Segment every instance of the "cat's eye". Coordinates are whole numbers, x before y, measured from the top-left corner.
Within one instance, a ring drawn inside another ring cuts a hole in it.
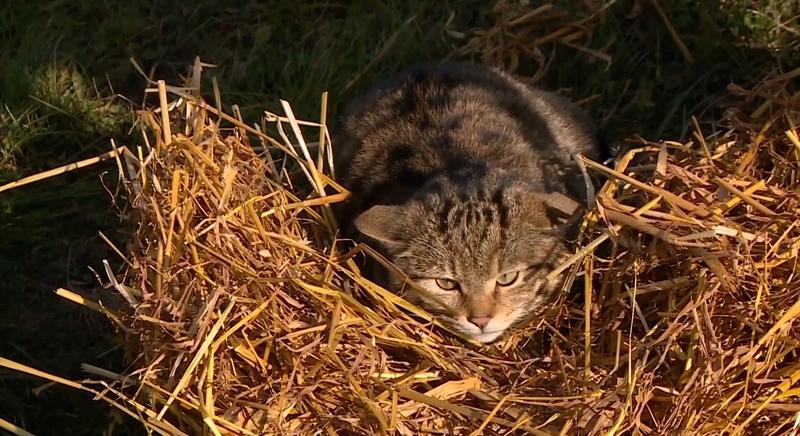
[[[454,290],[458,289],[459,285],[455,280],[447,279],[436,279],[435,281],[438,287],[439,287],[444,290]]]
[[[504,274],[500,276],[496,279],[496,283],[501,286],[509,286],[515,283],[519,277],[520,273],[519,271],[509,272]]]

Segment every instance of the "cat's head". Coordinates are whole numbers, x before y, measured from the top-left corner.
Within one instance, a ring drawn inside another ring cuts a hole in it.
[[[407,291],[408,296],[464,334],[484,343],[492,342],[514,325],[540,309],[556,295],[563,283],[563,277],[548,282],[544,277],[569,256],[561,223],[578,209],[578,203],[563,194],[536,192],[524,184],[514,183],[497,186],[463,186],[453,183],[448,186],[426,192],[401,205],[380,205],[372,207],[357,218],[355,224],[359,231],[378,243],[393,264],[405,273],[423,292],[413,291],[414,286],[405,286],[402,278],[392,274],[390,286]]]

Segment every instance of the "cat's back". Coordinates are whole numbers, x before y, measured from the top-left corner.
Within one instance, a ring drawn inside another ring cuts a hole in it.
[[[563,177],[574,165],[571,156],[578,152],[593,158],[597,157],[593,128],[587,117],[571,103],[558,95],[530,87],[497,70],[472,64],[455,63],[442,65],[422,65],[407,70],[390,81],[377,86],[347,106],[333,136],[336,175],[353,194],[349,209],[358,213],[375,204],[401,204],[434,177],[456,172],[466,176],[492,168],[518,171],[546,190],[570,190],[568,177]]]

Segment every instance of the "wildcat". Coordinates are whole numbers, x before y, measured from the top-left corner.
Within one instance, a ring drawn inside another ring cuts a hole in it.
[[[591,122],[577,107],[559,95],[531,87],[498,70],[466,63],[415,66],[352,101],[346,108],[333,135],[336,177],[351,191],[351,199],[338,211],[343,236],[365,242],[379,251],[412,281],[410,287],[401,274],[371,272],[373,279],[417,303],[465,335],[488,344],[513,327],[530,319],[560,291],[564,277],[548,282],[544,277],[570,255],[562,219],[575,213],[586,196],[585,182],[573,156],[578,153],[597,160],[599,152]]]

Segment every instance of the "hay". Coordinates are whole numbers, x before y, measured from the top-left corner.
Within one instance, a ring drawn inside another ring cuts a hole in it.
[[[438,327],[422,311],[360,277],[353,260],[340,255],[349,249],[329,250],[334,227],[328,207],[348,194],[329,178],[330,144],[321,125],[303,124],[322,131],[316,157],[311,155],[300,125],[285,102],[286,116],[269,115],[264,119],[279,131],[283,142],[276,141],[230,116],[221,128],[219,113],[197,98],[173,89],[176,100],[168,103],[163,85],[161,108],[170,107],[170,121],[146,114],[154,146],[137,170],[140,191],[133,200],[140,225],[130,249],[130,267],[117,287],[135,301],[136,312],[122,322],[135,333],[137,349],[136,400],[156,414],[147,424],[155,430],[161,420],[194,434],[203,428],[214,433],[390,433],[510,431],[640,432],[661,434],[672,429],[703,433],[786,431],[800,411],[798,397],[800,330],[792,323],[800,314],[795,266],[800,240],[797,218],[798,143],[795,133],[780,126],[794,125],[794,113],[779,94],[767,101],[773,114],[758,131],[734,118],[727,133],[686,143],[634,141],[635,148],[619,159],[613,170],[586,159],[586,168],[609,178],[584,223],[582,247],[574,259],[593,280],[584,281],[584,298],[567,302],[539,323],[487,350],[464,344]],[[282,156],[263,160],[251,150],[254,137],[270,151],[280,147]],[[592,253],[606,238],[614,243],[606,255]],[[552,341],[528,341],[537,329],[553,337]]]
[[[774,77],[755,90],[732,89],[741,96],[742,107],[727,118],[725,132],[696,136],[688,143],[629,140],[629,151],[610,168],[585,159],[588,171],[608,178],[584,220],[575,256],[563,266],[582,285],[534,323],[490,348],[467,343],[448,333],[421,310],[361,277],[349,241],[336,241],[330,206],[349,194],[332,179],[330,139],[323,124],[298,121],[285,101],[283,116],[268,113],[257,127],[222,112],[219,92],[210,106],[196,94],[201,63],[183,88],[153,83],[160,105],[140,115],[146,145],[117,160],[126,180],[136,233],[122,254],[125,270],[117,274],[107,267],[109,286],[121,294],[131,307],[114,311],[63,289],[58,294],[109,316],[125,338],[132,368],[123,375],[85,365],[95,380],[78,384],[3,360],[1,365],[94,393],[159,434],[617,434],[621,433],[786,434],[800,421],[800,283],[795,275],[800,240],[799,215],[800,140],[795,129],[799,105],[788,75]],[[315,145],[305,141],[308,134],[320,139]]]

